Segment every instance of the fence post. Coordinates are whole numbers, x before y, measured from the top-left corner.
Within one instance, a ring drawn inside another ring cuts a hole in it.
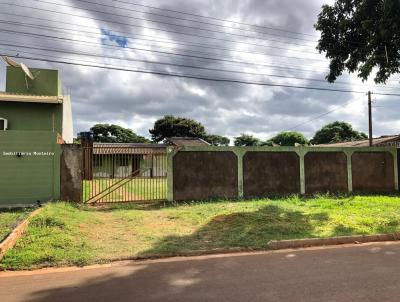
[[[243,170],[243,158],[246,152],[248,152],[244,149],[240,148],[236,148],[235,147],[234,152],[237,157],[238,163],[237,167],[238,169],[238,198],[240,199],[244,197]]]
[[[399,154],[398,153],[398,149],[394,149],[392,153],[393,158],[394,170],[394,180],[395,190],[398,191],[399,189],[399,170],[398,163],[399,165],[398,158]]]
[[[354,150],[347,150],[343,151],[345,152],[347,159],[347,169],[348,187],[348,193],[352,193],[353,191],[352,171],[352,156],[354,152]]]
[[[167,147],[167,199],[168,201],[172,201],[174,200],[173,183],[173,161],[174,155],[178,152],[172,147]]]
[[[307,152],[307,151],[305,148],[301,147],[295,152],[297,153],[299,157],[300,169],[300,194],[303,195],[306,193],[305,188],[305,163],[304,165],[305,160],[305,156]]]

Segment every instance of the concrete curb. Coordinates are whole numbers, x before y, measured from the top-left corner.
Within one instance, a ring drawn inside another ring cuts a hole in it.
[[[44,208],[39,208],[34,211],[11,232],[4,241],[0,243],[0,262],[8,250],[14,247],[17,241],[24,233],[32,218],[39,214],[43,209]]]
[[[310,247],[319,246],[338,245],[347,244],[355,244],[375,242],[392,241],[396,241],[400,240],[400,233],[394,233],[392,234],[363,235],[349,236],[345,236],[326,238],[299,239],[295,240],[273,240],[268,243],[268,247],[273,250],[284,249],[290,249]]]

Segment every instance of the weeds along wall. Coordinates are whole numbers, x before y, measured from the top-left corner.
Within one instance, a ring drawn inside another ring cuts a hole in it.
[[[390,147],[353,148],[299,147],[186,147],[179,150],[168,149],[168,200],[199,200],[217,198],[252,198],[263,197],[280,194],[309,194],[330,192],[335,193],[385,193],[398,191],[397,149]]]
[[[13,131],[0,131],[0,207],[34,205],[37,201],[44,202],[52,200],[56,200],[60,198],[60,157],[61,149],[57,142],[57,134],[49,131]]]

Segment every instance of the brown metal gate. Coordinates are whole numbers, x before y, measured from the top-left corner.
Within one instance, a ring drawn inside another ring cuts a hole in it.
[[[166,200],[167,196],[167,170],[166,147],[161,145],[116,144],[95,143],[83,145],[83,201],[89,203],[131,202],[136,201]]]

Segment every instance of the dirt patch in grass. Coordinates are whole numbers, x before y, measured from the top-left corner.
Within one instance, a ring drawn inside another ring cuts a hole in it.
[[[335,236],[400,232],[400,198],[380,196],[360,196],[336,198],[324,196],[306,199],[295,197],[270,200],[197,202],[181,204],[172,203],[113,205],[95,208],[64,203],[48,204],[42,213],[33,220],[26,233],[17,243],[16,247],[8,252],[0,265],[4,269],[28,269],[47,266],[81,265],[106,262],[115,257],[147,257],[157,255],[174,255],[207,250],[244,248],[253,250],[266,249],[270,240],[305,238],[321,238]]]

